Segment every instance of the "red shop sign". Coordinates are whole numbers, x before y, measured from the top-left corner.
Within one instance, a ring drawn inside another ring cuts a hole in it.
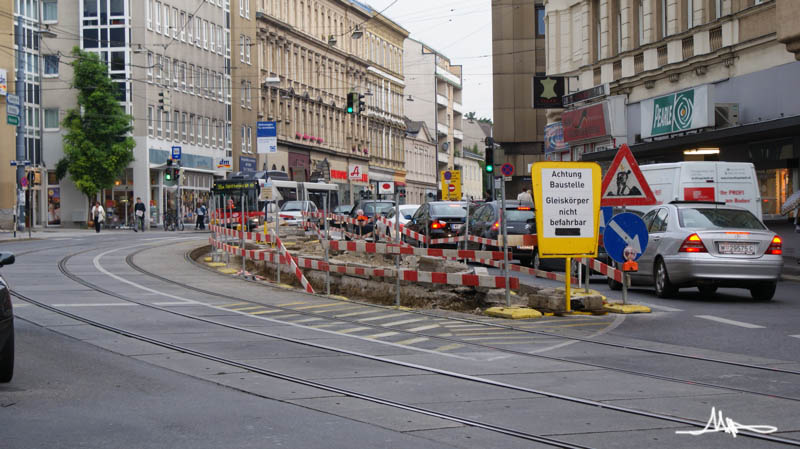
[[[565,142],[580,141],[599,137],[603,137],[608,135],[605,122],[604,105],[602,102],[588,107],[562,112],[563,135]]]

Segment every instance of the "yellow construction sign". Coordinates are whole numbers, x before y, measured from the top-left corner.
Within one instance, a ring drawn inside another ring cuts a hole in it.
[[[442,194],[442,200],[447,201],[460,201],[462,197],[461,190],[461,174],[460,170],[442,170],[440,173],[440,183]]]

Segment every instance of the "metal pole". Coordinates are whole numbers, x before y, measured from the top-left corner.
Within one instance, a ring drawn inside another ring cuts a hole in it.
[[[501,227],[503,239],[503,272],[505,280],[505,295],[507,307],[510,307],[510,287],[509,283],[508,256],[507,233],[505,217],[505,181],[503,180],[501,184],[501,209],[500,213]]]
[[[395,243],[399,246],[399,197],[398,192],[395,186],[394,200],[395,198],[395,220],[394,224],[395,230]],[[400,255],[396,253],[395,257],[396,279],[396,306],[399,307],[401,303],[400,296]]]
[[[27,176],[28,180],[26,206],[26,224],[29,238],[31,238],[31,228],[33,227],[32,204],[33,194],[32,183],[33,179],[31,171],[28,171]]]
[[[240,216],[242,224],[241,236],[240,241],[240,249],[242,253],[242,275],[245,276],[246,268],[246,261],[245,242],[246,222],[244,216],[246,208],[246,198],[243,192],[240,197],[241,198],[240,207]]]
[[[589,293],[589,285],[590,281],[591,269],[588,264],[581,264],[582,269],[585,269],[584,278],[584,283],[585,293]]]
[[[323,199],[324,230],[326,242],[323,244],[324,250],[324,260],[327,268],[329,268],[325,271],[326,277],[326,294],[330,296],[330,276],[329,253],[329,244],[328,244],[330,240],[329,236],[328,221],[328,205],[329,203],[328,198],[331,193],[327,192]]]
[[[468,201],[467,200],[466,209],[465,231],[464,244],[464,250],[468,250],[469,240],[470,215],[469,214],[470,202]]]
[[[15,84],[15,94],[19,97],[20,107],[19,121],[16,131],[16,159],[19,161],[26,160],[25,153],[25,120],[26,116],[25,105],[25,86],[24,82],[25,78],[24,71],[25,66],[23,28],[23,19],[21,13],[17,18],[17,26],[15,32],[15,41],[17,45],[16,77]],[[21,191],[20,186],[20,181],[25,175],[25,166],[22,164],[18,164],[16,170],[16,177],[15,182],[17,198],[15,211],[16,215],[15,231],[14,233],[16,238],[16,230],[19,225],[20,215],[22,211],[19,204],[19,199]]]
[[[279,236],[279,209],[277,206],[275,209],[275,231],[273,247],[276,248],[277,257],[276,262],[276,281],[279,285],[281,281],[281,275],[280,252],[280,248],[277,244],[277,240]],[[277,205],[277,199],[276,201],[276,207]]]
[[[623,271],[622,288],[622,297],[623,305],[627,303],[628,289],[628,273],[624,272]]]
[[[567,256],[566,261],[566,266],[565,273],[566,281],[565,285],[566,307],[566,312],[571,312],[571,290],[570,292],[571,284],[571,266],[572,258]]]

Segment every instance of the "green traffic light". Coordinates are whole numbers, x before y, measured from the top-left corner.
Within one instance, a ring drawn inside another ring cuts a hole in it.
[[[492,173],[493,171],[493,165],[486,165],[486,170],[488,173]]]
[[[166,181],[170,181],[172,180],[172,176],[171,173],[167,173],[169,172],[165,173],[165,179]]]
[[[354,110],[353,107],[347,107],[347,112],[348,114],[352,114]]]

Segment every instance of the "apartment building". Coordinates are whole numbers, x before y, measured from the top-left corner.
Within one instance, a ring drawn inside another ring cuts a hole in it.
[[[424,121],[412,121],[406,118],[406,133],[404,141],[404,147],[406,170],[406,194],[405,203],[412,204],[420,204],[436,198],[438,187],[438,176],[436,164],[436,140]]]
[[[16,69],[17,67],[15,51],[0,52],[0,96],[2,100],[0,124],[0,160],[16,160],[16,127],[7,123],[6,112],[6,105],[8,101],[7,94],[15,94]],[[13,218],[17,192],[16,168],[5,164],[0,164],[0,229],[7,230],[13,228]],[[0,28],[6,30],[13,30],[16,17],[16,10],[12,2],[3,2],[0,6]],[[14,33],[1,33],[0,38],[0,46],[7,49],[11,49],[15,47]]]
[[[44,110],[44,163],[52,169],[63,154],[61,120],[68,109],[76,106],[76,94],[69,86],[72,75],[70,64],[72,47],[77,46],[83,50],[96,53],[109,64],[109,75],[119,86],[119,101],[134,121],[135,159],[111,188],[99,194],[97,199],[113,214],[112,223],[123,221],[126,213],[130,216],[135,198],[140,197],[148,206],[146,223],[160,225],[166,212],[175,212],[180,203],[182,214],[192,210],[198,202],[207,200],[213,181],[230,171],[231,147],[231,72],[230,1],[152,0],[133,2],[122,0],[67,0],[51,3],[45,23],[57,37],[42,40],[44,67],[42,106]],[[86,223],[88,215],[88,201],[72,184],[68,177],[58,182],[52,172],[48,172],[48,191],[59,192],[62,224]],[[164,180],[165,161],[179,150],[182,172],[180,189]]]
[[[232,157],[231,162],[233,171],[253,171],[265,169],[263,156],[258,157],[256,141],[262,79],[258,62],[258,0],[233,0],[232,10],[230,16],[231,20],[232,40],[231,44],[233,48],[231,61],[232,69],[231,75],[232,95]]]
[[[543,159],[544,127],[547,122],[545,110],[533,108],[533,76],[544,75],[546,69],[544,11],[543,0],[497,0],[492,2],[493,119],[495,140],[502,148],[495,152],[495,164],[510,163],[515,166],[515,172],[511,182],[507,183],[506,189],[511,197],[530,185],[530,174],[527,168],[532,163]]]
[[[800,3],[790,0],[547,0],[547,74],[566,76],[573,94],[567,97],[567,109],[552,116],[554,123],[560,121],[564,140],[569,148],[554,154],[554,159],[589,160],[609,164],[621,143],[628,143],[640,163],[706,160],[753,162],[758,176],[764,217],[779,218],[779,209],[788,195],[800,188],[797,169],[800,156],[800,92],[796,87],[800,76],[798,20],[800,16]]]
[[[464,161],[460,156],[463,150],[463,141],[462,70],[462,66],[452,64],[449,58],[431,47],[415,39],[407,38],[404,43],[404,66],[406,77],[405,104],[406,114],[410,119],[424,121],[430,130],[435,130],[437,145],[437,170],[460,169]]]
[[[278,152],[266,155],[263,163],[268,169],[286,171],[293,180],[326,180],[339,186],[341,202],[351,203],[370,192],[370,180],[399,180],[404,178],[402,140],[404,130],[402,103],[396,99],[402,96],[402,53],[397,45],[408,33],[364,4],[349,0],[306,1],[260,0],[257,7],[259,84],[261,88],[258,120],[277,122]],[[349,114],[345,111],[348,92],[357,92],[364,96],[366,111]],[[383,39],[378,53],[378,35]]]

